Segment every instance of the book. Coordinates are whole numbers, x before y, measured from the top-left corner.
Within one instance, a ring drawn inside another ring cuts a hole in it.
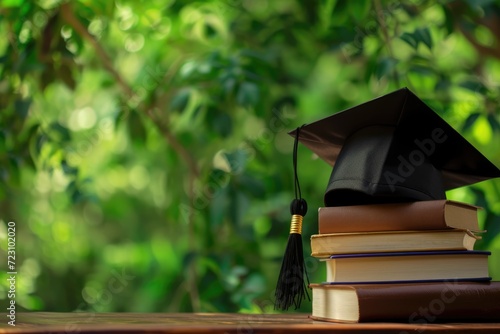
[[[323,234],[316,234],[311,236],[311,255],[315,257],[327,257],[334,254],[368,253],[372,252],[421,251],[454,250],[473,250],[476,240],[481,238],[466,230],[451,229],[447,230],[404,231],[364,232]]]
[[[424,252],[402,252],[380,253],[348,254],[333,255],[322,261],[326,263],[327,282],[359,282],[402,281],[460,279],[489,279],[488,262],[489,251],[426,251]]]
[[[347,285],[333,285],[311,284],[312,294],[312,319],[318,320],[340,322],[369,322],[392,321],[425,324],[437,322],[487,322],[500,321],[500,282],[450,282],[407,284],[402,283],[361,285],[357,284]]]
[[[362,232],[377,231],[447,229],[454,228],[475,231],[479,231],[477,211],[482,208],[461,202],[446,200],[432,200],[430,201],[420,201],[405,203],[375,204],[365,205],[330,207],[321,207],[318,211],[319,234],[324,234],[350,232]]]

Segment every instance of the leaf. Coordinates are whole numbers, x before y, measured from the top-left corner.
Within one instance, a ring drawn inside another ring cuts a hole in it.
[[[9,178],[11,183],[17,186],[21,185],[21,176],[19,159],[17,157],[11,156],[10,156],[8,160],[9,162]]]
[[[50,124],[49,129],[48,131],[52,139],[59,142],[67,142],[71,140],[71,134],[69,130],[58,122],[54,122]]]
[[[221,111],[214,106],[210,106],[207,110],[206,116],[206,120],[207,120],[210,127],[212,129],[223,138],[228,137],[232,133],[233,129],[233,121],[230,115],[226,113]]]
[[[404,41],[415,49],[417,49],[418,45],[418,42],[413,34],[406,32],[400,36],[400,39]]]
[[[208,182],[205,186],[205,191],[201,196],[206,196],[210,198],[206,198],[210,204],[210,220],[209,220],[211,228],[216,228],[220,226],[223,222],[226,215],[227,205],[228,200],[227,195],[227,188],[222,188],[216,183],[212,182]]]
[[[7,151],[7,140],[6,131],[2,129],[0,131],[0,152],[2,152],[2,154]]]
[[[230,201],[228,208],[229,208],[229,218],[231,222],[235,226],[242,226],[243,222],[244,215],[250,202],[248,197],[236,187],[232,186],[229,197]],[[247,239],[251,239],[253,236],[253,229],[244,229],[242,228],[237,231],[243,238]]]
[[[441,7],[443,10],[445,17],[445,24],[447,35],[449,35],[453,33],[455,24],[455,18],[453,14],[448,8],[446,5],[442,5]]]
[[[233,124],[232,119],[228,114],[224,113],[220,113],[213,121],[213,127],[223,138],[227,138],[232,132]]]
[[[37,158],[40,154],[44,145],[48,142],[48,137],[44,134],[40,134],[36,140],[35,151]]]
[[[259,99],[259,90],[258,86],[254,83],[250,82],[243,82],[240,86],[238,90],[237,97],[237,101],[240,105],[245,106],[254,106],[258,103]]]
[[[230,96],[233,92],[236,85],[236,79],[233,77],[229,77],[224,80],[223,81],[222,86],[223,84],[224,91],[227,96]]]
[[[71,200],[73,204],[77,204],[82,202],[85,198],[84,194],[78,189],[75,189],[71,195]]]
[[[475,112],[475,113],[470,114],[465,121],[462,127],[462,132],[464,132],[470,129],[478,119],[479,118],[481,114],[479,112]]]
[[[217,30],[214,26],[214,25],[207,22],[205,22],[204,27],[205,33],[205,37],[209,38],[213,38],[217,36]]]
[[[449,89],[452,85],[449,79],[445,77],[443,77],[436,83],[435,88],[435,90],[438,91],[448,91]]]
[[[131,110],[130,112],[127,120],[130,137],[133,141],[138,142],[145,142],[147,137],[147,131],[141,118],[137,110]]]
[[[224,154],[230,166],[231,170],[232,173],[237,174],[243,172],[247,163],[248,159],[248,157],[247,153],[243,150],[238,149],[232,152],[225,152]]]
[[[175,111],[182,112],[186,107],[189,101],[190,96],[192,92],[188,89],[182,89],[171,99],[169,107],[171,111]]]
[[[481,82],[477,80],[471,79],[467,80],[465,80],[459,83],[459,86],[469,90],[475,93],[484,94],[486,94],[488,90],[486,86]]]
[[[393,72],[398,62],[396,59],[387,57],[381,60],[377,65],[375,72],[376,77],[380,80],[381,78],[390,74]]]
[[[358,0],[354,1],[349,1],[348,4],[348,9],[351,16],[358,22],[363,22],[366,18],[369,12],[372,5],[372,2],[367,0]]]
[[[251,196],[253,198],[255,198],[264,199],[264,198],[266,194],[266,189],[262,181],[261,180],[254,177],[250,174],[244,173],[246,174],[241,175],[238,180],[243,190],[247,191]]]
[[[29,98],[25,99],[16,99],[14,105],[15,110],[18,115],[23,119],[25,119],[27,116],[32,102],[33,101]]]
[[[64,173],[68,175],[76,176],[78,173],[78,169],[77,167],[73,167],[68,164],[66,160],[62,160],[61,162],[61,166]]]
[[[495,115],[495,114],[490,113],[487,117],[488,121],[490,124],[491,128],[493,131],[494,132],[500,132],[500,124]]]
[[[434,70],[431,68],[427,66],[419,65],[412,65],[409,70],[409,71],[420,74],[425,75],[430,75],[434,74]]]
[[[324,30],[328,29],[331,23],[332,17],[332,13],[335,7],[337,0],[325,0],[327,1],[320,2],[320,4],[318,8],[318,17],[320,18],[321,24]]]
[[[414,34],[415,38],[418,42],[422,42],[430,49],[432,49],[433,44],[432,39],[430,32],[428,28],[419,28],[415,30]]]

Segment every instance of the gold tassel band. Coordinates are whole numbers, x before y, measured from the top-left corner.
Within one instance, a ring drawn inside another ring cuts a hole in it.
[[[292,215],[290,231],[290,234],[294,233],[301,234],[302,232],[302,226],[303,216],[295,214],[293,215]]]

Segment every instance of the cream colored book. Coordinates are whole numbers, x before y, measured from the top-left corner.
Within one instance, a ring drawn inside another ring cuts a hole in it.
[[[371,282],[394,281],[406,282],[411,281],[456,280],[454,279],[485,280],[490,279],[488,268],[488,256],[492,253],[487,251],[428,251],[426,252],[403,252],[381,253],[349,254],[333,255],[325,261],[326,266],[327,282],[334,283],[350,282],[365,283]]]
[[[404,231],[367,232],[347,233],[317,234],[311,236],[311,246],[312,256],[317,257],[326,257],[336,254],[367,253],[378,252],[389,252],[402,251],[406,252],[415,251],[463,250],[473,250],[476,240],[481,238],[469,231],[454,229],[447,230]]]

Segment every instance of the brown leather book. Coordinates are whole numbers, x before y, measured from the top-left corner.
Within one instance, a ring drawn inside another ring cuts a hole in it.
[[[403,284],[336,285],[316,284],[311,284],[313,301],[311,319],[338,322],[369,322],[394,321],[415,324],[428,324],[444,322],[495,322],[500,321],[500,282],[477,283],[473,282],[450,282]]]
[[[319,234],[354,232],[414,230],[425,230],[432,229],[437,230],[455,228],[479,232],[477,213],[480,207],[460,202],[448,200],[434,200],[430,201],[421,201],[405,203],[399,203],[330,207],[320,207],[318,213]]]

